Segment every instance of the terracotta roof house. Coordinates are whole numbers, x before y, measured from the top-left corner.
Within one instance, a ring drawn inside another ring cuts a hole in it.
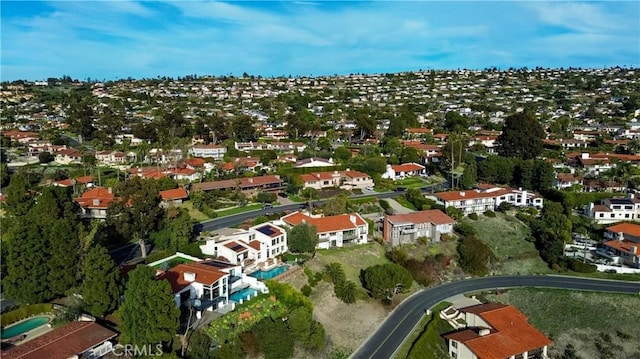
[[[525,315],[512,306],[498,303],[487,303],[460,309],[465,318],[466,328],[443,336],[446,339],[450,358],[483,359],[528,358],[547,358],[548,346],[553,343],[550,339],[530,325]]]
[[[450,206],[463,210],[464,214],[483,212],[489,210],[495,210],[502,202],[506,202],[515,206],[543,208],[543,198],[530,191],[525,190],[499,187],[492,185],[478,185],[478,189],[465,191],[452,191],[435,193],[427,196],[446,208]]]
[[[382,174],[382,178],[385,178],[395,180],[403,179],[407,177],[418,176],[422,176],[426,175],[426,171],[425,166],[415,163],[404,163],[406,164],[394,165],[387,165],[386,172]]]
[[[561,189],[570,188],[577,185],[583,185],[584,178],[581,176],[576,176],[571,173],[556,173],[554,181],[554,187],[557,189]]]
[[[284,225],[293,226],[306,223],[315,227],[318,237],[318,248],[323,249],[333,248],[351,244],[360,244],[368,242],[368,223],[357,213],[337,215],[324,217],[316,216],[301,212],[294,212],[279,219]]]
[[[106,212],[109,205],[115,198],[111,188],[96,187],[86,191],[79,197],[74,199],[80,206],[82,210],[82,217],[88,219],[106,219]]]
[[[57,328],[24,343],[2,351],[0,357],[7,359],[44,359],[93,358],[99,358],[111,352],[114,347],[111,341],[119,334],[92,321],[75,321]]]
[[[345,171],[336,171],[318,172],[301,175],[304,188],[309,188],[320,189],[334,187],[338,187],[349,190],[358,189],[362,189],[375,185],[372,179],[368,174],[348,169]]]
[[[201,190],[205,191],[214,190],[233,190],[237,188],[243,191],[249,192],[250,191],[277,191],[283,188],[285,182],[277,175],[268,175],[264,176],[246,177],[241,178],[208,182],[192,183],[192,190]]]
[[[624,264],[636,268],[640,268],[640,225],[629,223],[621,223],[613,226],[607,227],[604,235],[605,241],[602,245],[604,250],[596,252],[600,255],[611,259],[616,264]]]
[[[178,206],[182,204],[184,200],[189,199],[187,191],[184,188],[180,187],[179,188],[161,191],[159,193],[162,199],[161,206],[165,207],[172,206]]]
[[[428,238],[433,242],[439,242],[442,234],[451,234],[456,221],[440,210],[436,209],[434,210],[426,210],[406,214],[392,215],[385,215],[383,222],[383,237],[385,241],[395,245],[414,243],[417,238],[424,237]]]

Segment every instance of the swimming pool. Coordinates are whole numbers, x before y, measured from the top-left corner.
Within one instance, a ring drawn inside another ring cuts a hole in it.
[[[34,317],[10,326],[7,328],[2,330],[0,334],[0,339],[8,339],[25,333],[46,324],[50,321],[49,317],[39,316],[41,317]]]
[[[231,294],[230,296],[230,300],[231,300],[238,303],[241,301],[240,300],[246,301],[247,300],[249,295],[253,298],[256,296],[257,292],[256,290],[249,287],[248,287],[236,292]]]
[[[254,277],[261,280],[266,280],[271,279],[287,271],[288,267],[283,265],[284,266],[279,266],[266,271],[259,270],[250,274],[250,276]]]

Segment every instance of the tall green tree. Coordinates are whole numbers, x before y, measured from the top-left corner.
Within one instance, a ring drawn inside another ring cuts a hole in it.
[[[461,189],[470,189],[474,188],[477,182],[477,172],[476,161],[471,162],[466,164],[464,169],[460,183]]]
[[[293,252],[310,253],[314,252],[316,247],[318,243],[318,239],[316,230],[315,226],[310,225],[306,223],[302,223],[293,227],[289,230],[288,237],[288,243],[289,249]]]
[[[457,250],[459,256],[461,268],[467,273],[480,276],[488,274],[488,267],[490,262],[493,257],[493,254],[488,246],[474,236],[466,236],[458,243]]]
[[[362,284],[375,299],[383,299],[389,301],[397,294],[409,290],[413,282],[413,278],[408,270],[397,264],[390,263],[371,266],[362,271],[361,276]]]
[[[83,277],[82,286],[82,294],[86,309],[94,316],[101,317],[117,308],[122,292],[122,285],[121,281],[120,270],[104,247],[100,246],[96,246],[89,251],[83,260],[82,273]]]
[[[27,214],[33,204],[33,199],[29,190],[30,185],[27,176],[22,170],[12,175],[8,187],[4,189],[5,195],[5,201],[7,214],[14,216],[23,216]]]
[[[334,150],[333,157],[336,161],[345,162],[352,158],[352,154],[350,150],[346,147],[344,146],[340,146],[342,147],[339,147]]]
[[[232,124],[232,129],[234,136],[237,140],[242,142],[255,141],[257,138],[257,132],[254,126],[254,120],[250,116],[246,115],[241,115],[233,119]]]
[[[3,161],[0,165],[0,187],[4,188],[4,187],[8,185],[10,181],[10,177],[9,170],[7,164]]]
[[[498,151],[499,155],[506,157],[515,157],[523,159],[535,159],[543,152],[543,145],[542,141],[546,136],[545,131],[541,123],[536,119],[530,111],[525,111],[506,117],[501,134],[497,139]]]
[[[348,197],[344,195],[340,195],[328,199],[325,203],[323,207],[323,212],[325,216],[332,216],[347,213],[348,209]]]
[[[124,295],[124,302],[120,310],[121,323],[120,328],[122,342],[140,345],[152,345],[169,342],[174,338],[179,328],[180,310],[176,305],[171,287],[167,280],[156,280],[154,268],[141,265],[134,270],[130,272]]]

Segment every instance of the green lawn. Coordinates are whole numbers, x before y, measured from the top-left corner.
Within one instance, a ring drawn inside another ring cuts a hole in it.
[[[220,217],[222,217],[237,214],[251,211],[261,209],[263,206],[263,204],[252,204],[244,207],[234,207],[234,208],[217,211],[216,211],[218,219]]]
[[[203,221],[209,219],[209,217],[205,215],[205,214],[194,208],[192,202],[190,201],[185,201],[187,202],[183,202],[183,203],[180,207],[184,208],[188,211],[191,218],[196,221]]]
[[[590,292],[567,290],[525,288],[510,290],[500,294],[482,295],[483,299],[511,304],[515,306],[527,316],[531,324],[554,340],[554,344],[551,348],[551,357],[558,357],[564,350],[567,344],[572,344],[582,358],[602,357],[595,345],[597,341],[606,335],[610,337],[606,347],[614,348],[615,358],[630,358],[640,347],[640,300],[637,295]]]
[[[374,196],[366,196],[368,197],[350,198],[349,201],[350,203],[355,204],[373,203],[376,202],[377,198]]]
[[[426,181],[419,177],[410,177],[404,179],[395,181],[394,184],[398,186],[409,188],[420,188],[426,186],[430,184],[430,182]]]
[[[496,213],[496,217],[489,217],[480,215],[478,220],[472,220],[466,217],[461,221],[468,223],[473,226],[477,233],[477,237],[489,246],[498,259],[502,266],[497,270],[499,274],[515,274],[538,273],[546,273],[550,272],[547,265],[540,258],[534,243],[527,240],[530,234],[530,229],[524,224],[515,218],[501,213]]]
[[[325,250],[317,250],[315,260],[307,262],[314,272],[323,271],[327,264],[335,262],[341,263],[347,279],[356,283],[360,283],[359,275],[361,270],[373,265],[388,263],[389,261],[385,256],[384,248],[377,243],[370,243],[361,245]]]
[[[445,340],[440,336],[454,329],[444,320],[439,317],[439,312],[451,304],[444,301],[433,308],[431,316],[424,316],[414,332],[411,334],[399,349],[394,358],[399,359],[409,358],[410,359],[434,359],[447,358],[448,354]]]

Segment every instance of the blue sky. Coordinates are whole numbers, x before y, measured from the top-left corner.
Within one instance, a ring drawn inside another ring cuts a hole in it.
[[[283,2],[261,1],[188,1],[162,2],[121,0],[107,1],[29,1],[3,0],[1,9],[0,76],[2,81],[21,79],[35,80],[66,75],[81,79],[147,78],[161,76],[249,74],[267,76],[324,75],[358,73],[378,73],[425,69],[536,67],[579,67],[640,66],[640,1],[573,2],[457,1],[289,1]]]

